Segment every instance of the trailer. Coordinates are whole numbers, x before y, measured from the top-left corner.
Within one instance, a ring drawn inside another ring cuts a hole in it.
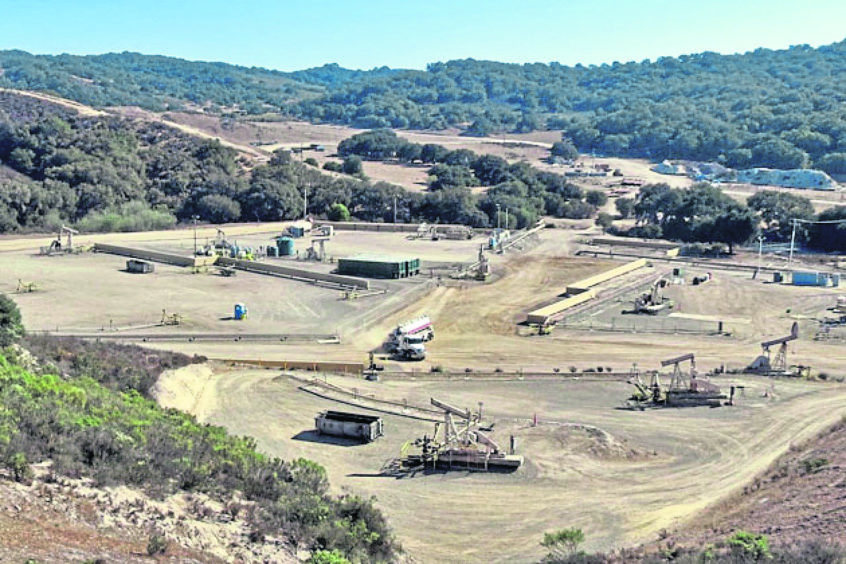
[[[383,423],[381,417],[338,411],[328,410],[319,414],[315,419],[315,426],[317,433],[360,440],[365,443],[370,442],[383,435]]]

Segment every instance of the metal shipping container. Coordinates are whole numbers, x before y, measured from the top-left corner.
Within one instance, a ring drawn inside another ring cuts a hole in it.
[[[321,434],[358,439],[364,442],[370,442],[383,435],[383,423],[380,417],[375,416],[329,410],[321,413],[315,419],[315,427],[318,433]]]
[[[353,257],[338,259],[338,274],[378,278],[398,279],[418,274],[420,267],[420,258],[398,257],[371,255],[358,255]]]
[[[819,286],[819,272],[796,271],[792,271],[792,284],[799,286]]]

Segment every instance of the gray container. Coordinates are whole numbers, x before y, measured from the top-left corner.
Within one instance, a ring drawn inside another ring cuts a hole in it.
[[[383,424],[380,417],[346,412],[333,411],[329,410],[318,415],[315,419],[315,427],[318,433],[334,436],[356,439],[365,442],[370,442],[383,435]]]

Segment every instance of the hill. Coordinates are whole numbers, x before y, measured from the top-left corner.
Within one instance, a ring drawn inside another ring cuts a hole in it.
[[[306,459],[285,461],[258,453],[254,439],[229,435],[224,428],[200,424],[191,415],[161,408],[151,397],[151,387],[163,370],[205,360],[171,353],[153,353],[137,347],[31,337],[23,348],[0,348],[0,478],[0,532],[0,560],[37,554],[50,560],[78,559],[82,554],[129,560],[147,540],[147,553],[154,555],[169,542],[189,548],[172,551],[192,558],[201,552],[200,561],[237,560],[296,561],[296,551],[336,550],[355,561],[391,561],[398,548],[381,514],[369,501],[353,495],[331,496],[325,469]],[[21,527],[37,516],[48,517],[57,516],[51,527]],[[0,294],[5,308],[9,300]]]
[[[0,86],[55,92],[68,98],[96,106],[136,104],[156,111],[188,104],[219,112],[226,108],[253,114],[273,112],[318,123],[346,124],[361,128],[440,129],[457,125],[473,136],[500,131],[525,132],[543,128],[560,129],[584,152],[663,159],[668,157],[720,161],[734,167],[765,166],[776,168],[816,167],[835,174],[846,174],[846,80],[846,41],[822,47],[795,46],[785,50],[760,49],[740,55],[705,53],[647,61],[571,67],[555,64],[508,64],[470,59],[431,64],[425,71],[380,68],[369,71],[353,71],[333,65],[291,73],[128,53],[81,57],[32,55],[19,51],[0,51]]]

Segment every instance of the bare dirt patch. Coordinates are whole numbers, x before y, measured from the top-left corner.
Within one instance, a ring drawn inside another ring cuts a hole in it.
[[[736,407],[636,412],[614,409],[629,390],[625,383],[568,381],[524,382],[394,380],[376,383],[328,376],[328,381],[383,398],[425,405],[431,395],[473,409],[480,400],[494,425],[495,439],[506,445],[510,434],[517,436],[518,452],[527,458],[524,467],[512,474],[428,473],[400,480],[378,476],[382,463],[398,454],[403,442],[433,431],[429,423],[384,414],[386,435],[372,444],[353,446],[306,440],[315,414],[324,409],[353,409],[297,390],[298,384],[276,371],[227,369],[204,390],[205,401],[216,406],[204,420],[225,425],[233,432],[254,435],[263,451],[286,458],[305,456],[326,466],[334,488],[376,497],[411,557],[421,562],[533,561],[543,555],[538,544],[544,531],[577,525],[587,532],[587,550],[604,550],[654,539],[658,531],[684,523],[712,503],[740,489],[794,443],[811,436],[840,416],[835,409],[846,401],[846,387],[787,381],[778,383],[778,399],[762,396],[772,382],[757,378],[731,379],[748,387]],[[467,543],[467,538],[486,538],[485,543]],[[531,427],[532,415],[538,415],[539,427]]]

